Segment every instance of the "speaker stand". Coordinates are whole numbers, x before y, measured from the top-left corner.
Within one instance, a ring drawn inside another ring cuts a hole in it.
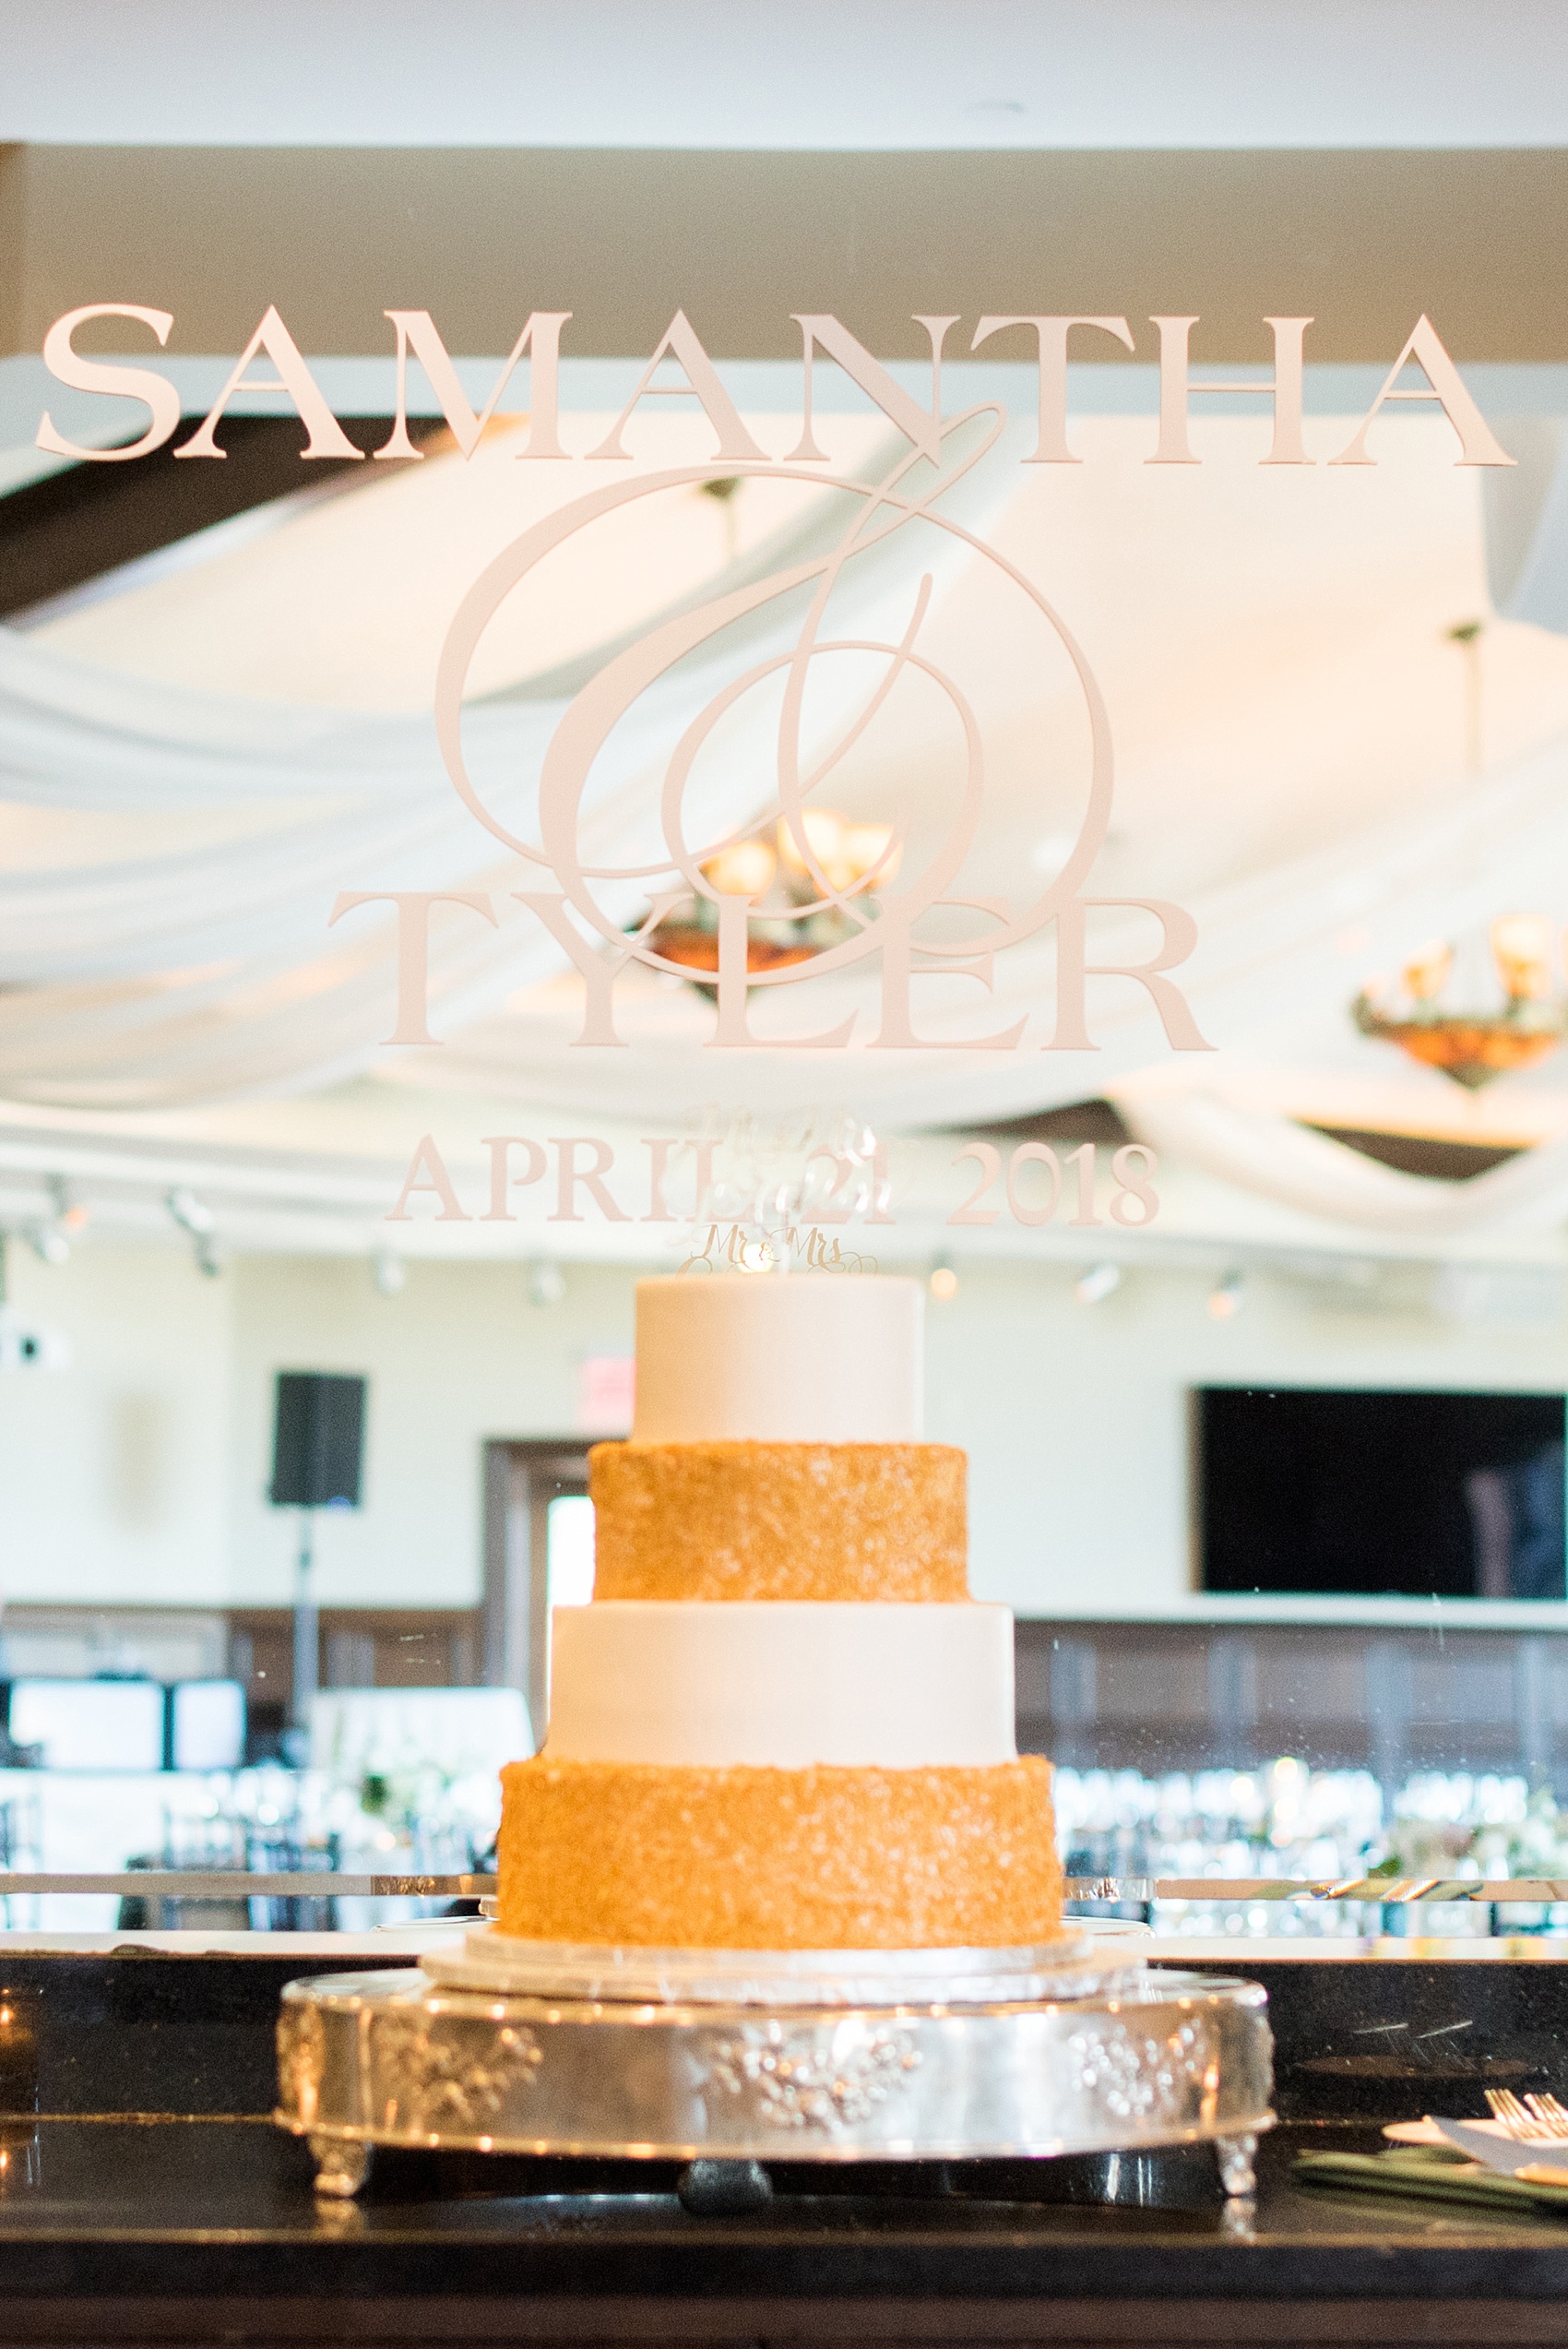
[[[319,1686],[318,1620],[312,1577],[314,1551],[314,1512],[308,1508],[301,1510],[293,1604],[292,1693],[290,1713],[291,1727],[303,1735],[308,1733],[312,1700]]]

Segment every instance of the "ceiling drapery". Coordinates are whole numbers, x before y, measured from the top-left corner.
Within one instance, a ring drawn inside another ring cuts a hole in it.
[[[339,891],[482,890],[506,917],[493,928],[463,908],[434,917],[429,996],[433,1028],[452,1030],[564,967],[565,957],[537,922],[511,908],[510,890],[552,887],[547,871],[507,855],[459,801],[445,774],[432,720],[245,700],[84,664],[16,631],[0,629],[0,801],[7,803],[12,852],[0,876],[0,1092],[33,1101],[122,1107],[317,1086],[370,1066],[392,1005],[397,944],[390,909],[369,908],[328,932],[327,917]],[[723,650],[691,657],[646,689],[595,761],[582,805],[578,843],[588,864],[634,864],[658,853],[659,777],[671,746],[719,690],[727,675]],[[569,681],[553,691],[521,686],[467,709],[464,749],[496,817],[520,837],[535,835],[540,768],[572,698]],[[964,550],[953,545],[914,561],[894,536],[854,555],[830,607],[837,634],[897,644],[926,578],[951,575]],[[754,814],[773,763],[766,710],[731,723],[726,774],[705,793],[703,819],[723,832]],[[798,632],[800,594],[752,614],[743,641],[747,663],[782,660]],[[863,688],[849,677],[814,688],[807,724],[820,741],[849,722]],[[814,511],[765,553],[808,571],[838,533]],[[1014,435],[1004,433],[1001,459],[947,500],[977,524],[994,505]],[[754,554],[704,585],[715,602],[758,578]],[[607,912],[630,919],[644,893],[634,881],[605,892]]]
[[[1290,1118],[1194,1087],[1182,1091],[1142,1091],[1134,1084],[1119,1091],[1118,1105],[1137,1136],[1177,1163],[1196,1167],[1236,1187],[1330,1223],[1372,1234],[1426,1242],[1454,1240],[1503,1226],[1538,1233],[1568,1221],[1568,1139],[1544,1143],[1499,1166],[1461,1181],[1414,1176],[1378,1163]]]
[[[680,1098],[847,1101],[889,1127],[992,1119],[1109,1091],[1151,1141],[1235,1185],[1347,1229],[1443,1234],[1561,1216],[1568,1186],[1555,1145],[1462,1186],[1424,1183],[1371,1164],[1293,1123],[1282,1072],[1307,1068],[1455,1128],[1443,1080],[1350,1033],[1345,1006],[1367,972],[1516,906],[1568,912],[1568,659],[1539,629],[1568,625],[1549,590],[1568,539],[1553,439],[1525,484],[1489,485],[1488,543],[1503,606],[1533,624],[1490,630],[1506,711],[1482,777],[1434,759],[1425,735],[1401,769],[1396,754],[1458,671],[1435,623],[1476,609],[1485,552],[1476,485],[1437,466],[1417,484],[1336,485],[1285,520],[1268,500],[1319,493],[1234,472],[1151,487],[1134,517],[1117,477],[1087,478],[1119,446],[1107,422],[1075,428],[1089,461],[1071,478],[1018,469],[1011,438],[963,489],[957,510],[1062,598],[1101,671],[1116,723],[1124,808],[1091,893],[1177,896],[1198,921],[1199,945],[1180,983],[1216,1055],[1170,1055],[1143,992],[1123,979],[1092,986],[1093,1055],[1047,1051],[1055,980],[1050,932],[998,959],[989,986],[933,977],[920,986],[925,1053],[865,1052],[877,1016],[875,960],[757,1004],[755,1028],[816,1031],[857,1014],[856,1048],[839,1053],[713,1055],[710,1007],[694,992],[632,979],[623,1025],[633,1053],[577,1051],[559,948],[520,912],[493,928],[458,908],[432,926],[430,1008],[442,1051],[384,1056],[393,996],[393,925],[376,908],[326,926],[339,890],[483,889],[502,907],[540,876],[500,851],[449,788],[429,717],[208,691],[68,651],[69,633],[0,631],[0,1094],[46,1104],[138,1108],[312,1089],[375,1067],[459,1089],[628,1114]],[[1020,900],[1070,845],[1074,815],[1044,816],[1034,770],[1069,721],[1060,686],[1035,680],[999,632],[987,727],[1003,828],[990,875]],[[585,800],[584,845],[604,864],[636,861],[668,749],[723,677],[717,654],[663,677],[617,731]],[[937,650],[984,650],[990,619],[964,620],[965,558],[893,538],[846,577],[833,615],[839,634],[897,643],[928,575]],[[469,705],[464,744],[502,820],[531,836],[539,769],[576,682],[558,668]],[[773,794],[772,717],[763,709],[736,728],[704,813],[719,825],[746,822]],[[815,513],[764,551],[749,543],[691,590],[714,600],[822,538]],[[1097,915],[1095,959],[1139,960],[1153,941],[1146,915]],[[793,606],[751,623],[746,662],[783,657],[800,622]],[[817,739],[843,725],[861,688],[847,681],[813,705]],[[947,1048],[1024,1018],[1024,1050]],[[1562,1091],[1555,1062],[1527,1080],[1537,1103]],[[923,789],[917,743],[895,776]],[[1191,612],[1168,588],[1192,577]]]

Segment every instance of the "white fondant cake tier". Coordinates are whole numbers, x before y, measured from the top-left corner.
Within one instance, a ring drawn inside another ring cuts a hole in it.
[[[922,1288],[912,1278],[790,1273],[781,1275],[692,1275],[642,1280],[636,1286],[636,1389],[634,1438],[642,1443],[705,1442],[897,1443],[921,1441],[923,1427]]]
[[[1015,1760],[1013,1624],[1005,1606],[975,1604],[599,1602],[554,1611],[547,1760],[638,1762],[670,1766],[807,1768],[816,1764],[906,1768],[990,1765]]]

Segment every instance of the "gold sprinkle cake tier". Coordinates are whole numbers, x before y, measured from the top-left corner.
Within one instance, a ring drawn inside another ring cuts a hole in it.
[[[1038,1758],[978,1768],[703,1768],[548,1760],[512,1764],[505,1771],[498,1925],[504,1936],[564,1942],[736,1950],[1003,1948],[1046,1940],[1060,1914],[1062,1879],[1049,1833],[1049,1766]]]
[[[595,1597],[604,1601],[964,1601],[967,1597],[966,1458],[956,1448],[926,1444],[638,1443],[597,1445],[588,1457],[596,1530]]]

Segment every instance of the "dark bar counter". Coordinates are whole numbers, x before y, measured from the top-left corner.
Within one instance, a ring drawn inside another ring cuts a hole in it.
[[[316,2203],[306,2150],[259,2119],[42,2120],[30,2147],[11,2147],[0,2214],[0,2339],[18,2343],[612,2342],[748,2343],[804,2339],[894,2343],[1198,2343],[1568,2342],[1568,2224],[1473,2217],[1448,2207],[1300,2191],[1288,2173],[1301,2145],[1374,2146],[1377,2133],[1286,2123],[1264,2149],[1255,2212],[1220,2206],[1193,2164],[1175,2209],[1098,2208],[1020,2199],[1021,2179],[907,2176],[900,2190],[861,2191],[840,2173],[825,2193],[793,2172],[764,2212],[723,2219],[692,2217],[676,2200],[673,2173],[569,2181],[543,2164],[457,2162],[411,2155],[384,2160],[362,2203]]]
[[[778,2164],[770,2204],[735,2216],[695,2216],[677,2199],[675,2167],[383,2152],[359,2201],[318,2200],[307,2148],[271,2126],[271,2032],[279,1988],[293,1975],[331,1970],[321,1955],[29,1954],[0,1950],[0,2340],[12,2343],[694,2343],[743,2344],[811,2340],[948,2344],[992,2342],[1105,2344],[1568,2343],[1568,2214],[1504,2218],[1451,2204],[1304,2189],[1290,2174],[1301,2150],[1377,2150],[1380,2120],[1431,2110],[1479,2114],[1486,2083],[1562,2089],[1568,2073],[1568,1953],[1534,1959],[1250,1960],[1242,1944],[1229,1963],[1268,1983],[1279,2040],[1278,2128],[1262,2142],[1256,2202],[1222,2202],[1208,2150],[1092,2163],[879,2165],[849,2171]]]

